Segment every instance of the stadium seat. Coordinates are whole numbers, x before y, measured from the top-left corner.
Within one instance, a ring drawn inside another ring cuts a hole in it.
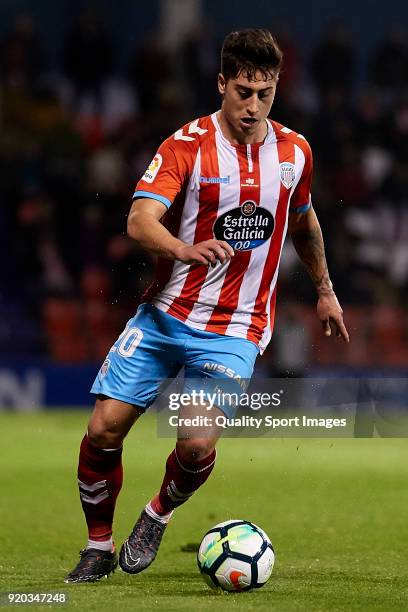
[[[81,303],[77,300],[68,300],[61,298],[50,298],[44,303],[43,314],[44,325],[46,332],[50,356],[58,362],[75,363],[90,360],[89,342],[86,334],[83,320]]]
[[[82,294],[86,300],[92,299],[102,302],[106,302],[109,298],[111,294],[111,282],[109,274],[106,271],[96,267],[89,266],[84,269],[81,278],[81,288]]]
[[[43,318],[46,329],[49,335],[61,334],[66,336],[70,335],[75,335],[80,331],[81,325],[81,309],[79,301],[60,298],[50,298],[45,301],[43,308]]]

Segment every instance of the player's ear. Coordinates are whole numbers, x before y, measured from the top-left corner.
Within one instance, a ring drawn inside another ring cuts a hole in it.
[[[226,81],[225,78],[222,73],[219,73],[218,76],[218,89],[220,94],[223,95],[225,94]]]

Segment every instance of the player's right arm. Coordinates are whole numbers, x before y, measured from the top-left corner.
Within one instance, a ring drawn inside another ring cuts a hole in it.
[[[172,235],[162,224],[160,220],[168,208],[160,201],[149,198],[138,198],[133,203],[128,217],[127,228],[128,235],[136,241],[145,249],[158,256],[181,261],[186,264],[215,265],[218,259],[221,263],[229,260],[234,254],[232,247],[225,241],[211,239],[194,245],[190,245]]]
[[[223,263],[231,258],[234,254],[232,247],[225,241],[212,239],[192,245],[188,244],[174,236],[160,221],[163,216],[187,185],[193,171],[198,148],[198,141],[195,136],[181,137],[175,138],[183,130],[179,131],[162,143],[147,170],[136,186],[133,203],[128,218],[128,235],[138,242],[143,248],[161,257],[174,260],[178,260],[186,264],[215,265],[217,261]],[[199,134],[197,125],[194,134]]]

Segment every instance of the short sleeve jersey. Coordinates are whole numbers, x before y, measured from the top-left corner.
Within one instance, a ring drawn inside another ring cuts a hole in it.
[[[162,143],[148,168],[136,187],[134,198],[151,198],[161,202],[168,208],[162,219],[163,225],[174,235],[188,244],[195,244],[213,238],[227,241],[235,249],[235,256],[228,262],[211,267],[190,264],[158,258],[155,280],[142,299],[195,328],[221,334],[246,338],[258,345],[262,353],[271,338],[274,321],[277,279],[280,259],[288,222],[288,213],[305,213],[311,206],[312,155],[310,147],[304,137],[274,121],[268,120],[268,132],[264,142],[248,145],[233,145],[223,136],[215,113],[185,125]]]

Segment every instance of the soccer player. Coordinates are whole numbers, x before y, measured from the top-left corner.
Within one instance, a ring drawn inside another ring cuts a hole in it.
[[[296,249],[315,284],[318,298],[316,310],[326,336],[331,336],[332,330],[346,342],[350,341],[328,273],[321,230],[311,202],[312,153],[304,137],[268,118],[276,92],[283,54],[269,31],[254,29],[230,33],[223,43],[218,88],[222,98],[221,110],[181,127],[162,144],[136,188],[128,220],[128,235],[158,257],[156,279],[146,293],[136,313],[110,351],[97,376],[91,391],[98,397],[80,448],[78,475],[79,491],[90,537],[77,566],[66,576],[66,582],[92,582],[110,574],[119,563],[111,536],[115,503],[122,484],[122,442],[133,424],[155,400],[164,381],[184,367],[186,380],[191,376],[214,380],[225,378],[226,369],[233,376],[250,379],[258,352],[262,354],[270,339],[273,327],[279,262],[285,235],[289,231]],[[218,431],[199,437],[192,430],[190,435],[180,436],[166,463],[164,476],[157,494],[148,502],[120,551],[119,564],[127,573],[137,573],[148,567],[155,557],[164,531],[175,509],[186,501],[207,480],[215,464]]]

